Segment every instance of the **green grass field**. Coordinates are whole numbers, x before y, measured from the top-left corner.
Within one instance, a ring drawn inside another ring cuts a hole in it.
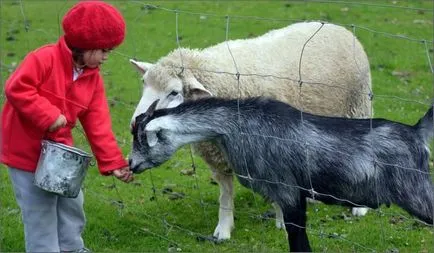
[[[424,114],[432,100],[434,83],[429,61],[433,61],[433,1],[372,1],[355,3],[340,1],[155,1],[110,1],[123,12],[127,22],[127,36],[124,44],[114,51],[102,69],[110,102],[114,130],[125,155],[130,151],[131,138],[128,125],[141,93],[140,77],[127,60],[131,58],[153,62],[178,47],[176,39],[176,14],[174,10],[178,10],[178,28],[181,47],[203,48],[225,40],[258,36],[273,28],[279,28],[300,20],[321,20],[343,25],[352,30],[351,25],[355,25],[354,31],[366,50],[371,64],[375,116],[413,124]],[[288,250],[285,232],[274,227],[274,220],[261,217],[271,207],[263,198],[236,183],[235,192],[235,228],[230,241],[216,244],[205,239],[213,233],[217,220],[219,187],[212,183],[210,169],[197,155],[191,160],[190,148],[186,147],[178,152],[175,157],[160,167],[137,176],[133,183],[125,184],[110,177],[99,176],[97,168],[91,167],[84,185],[87,224],[84,234],[86,245],[95,252],[280,252]],[[370,211],[366,217],[352,217],[349,208],[310,203],[308,213],[308,233],[314,252],[434,252],[434,229],[420,224],[397,206]],[[0,0],[0,31],[1,85],[29,51],[46,43],[55,42],[61,32],[60,20],[66,11],[76,1]],[[15,201],[6,169],[2,166],[0,170],[0,252],[24,251],[23,226],[20,220],[20,211]],[[78,129],[74,132],[77,147],[89,150],[82,132]],[[184,175],[183,170],[191,169],[193,161],[196,166],[196,175]],[[225,24],[227,14],[230,21],[228,31]],[[0,98],[3,105],[4,94]]]

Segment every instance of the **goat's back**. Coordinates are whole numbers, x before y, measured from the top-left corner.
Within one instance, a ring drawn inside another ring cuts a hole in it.
[[[226,155],[228,160],[244,184],[250,184],[246,178],[253,178],[253,184],[266,196],[271,196],[275,200],[283,197],[272,194],[283,194],[279,191],[275,193],[273,184],[291,185],[305,189],[313,188],[320,193],[332,195],[374,207],[378,204],[373,196],[382,195],[381,190],[390,187],[386,184],[376,186],[378,182],[400,183],[403,177],[414,177],[413,182],[424,182],[428,169],[428,160],[429,154],[419,133],[419,128],[382,119],[349,119],[318,116],[302,112],[284,103],[266,99],[248,99],[238,102],[234,100],[225,102],[218,100],[217,104],[207,100],[211,104],[202,106],[217,106],[219,114],[211,112],[210,123],[223,133],[220,144]],[[382,203],[390,201],[388,196],[380,196]],[[321,200],[332,202],[337,200],[324,196]],[[288,194],[293,192],[293,188]]]

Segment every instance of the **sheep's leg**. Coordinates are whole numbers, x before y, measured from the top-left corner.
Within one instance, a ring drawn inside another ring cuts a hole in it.
[[[234,227],[234,219],[233,210],[234,206],[233,199],[233,175],[217,170],[213,171],[214,178],[218,183],[220,187],[219,210],[219,220],[216,228],[215,228],[213,236],[220,240],[225,240],[230,239],[232,231]]]
[[[352,210],[352,215],[355,216],[362,216],[366,215],[367,211],[368,213],[369,208],[361,207],[353,207]]]
[[[273,202],[272,205],[275,211],[276,216],[275,219],[275,224],[278,229],[282,229],[285,228],[285,223],[284,221],[282,209],[280,207],[277,203]]]
[[[306,197],[300,197],[300,201],[299,205],[294,207],[292,206],[287,206],[282,209],[288,238],[289,246],[291,252],[311,252],[309,241],[306,232]]]
[[[318,204],[322,202],[311,198],[307,198],[307,203]]]

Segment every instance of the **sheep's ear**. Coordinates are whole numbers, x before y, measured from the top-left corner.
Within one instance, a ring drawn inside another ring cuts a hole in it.
[[[143,75],[144,74],[148,71],[148,69],[152,67],[155,64],[150,63],[137,61],[133,59],[130,59],[129,62],[135,66],[137,71]]]
[[[152,147],[156,145],[158,141],[158,138],[156,133],[158,132],[155,131],[146,131],[146,136],[149,148],[150,147]]]
[[[190,89],[191,94],[189,94],[192,99],[198,99],[200,98],[213,96],[211,92],[204,87],[195,77],[190,77],[185,80],[187,85],[189,86],[189,91]]]
[[[213,96],[212,95],[209,91],[205,89],[206,90],[198,89],[193,89],[191,92],[192,99],[196,100],[197,99],[209,97]]]

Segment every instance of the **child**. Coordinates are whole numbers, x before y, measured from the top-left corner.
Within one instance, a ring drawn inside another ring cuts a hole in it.
[[[33,185],[33,179],[41,148],[41,140],[46,139],[69,145],[73,144],[71,131],[78,119],[80,121],[97,161],[100,173],[104,175],[112,175],[125,182],[130,182],[133,177],[117,143],[111,128],[111,121],[102,78],[99,71],[99,66],[108,59],[109,52],[123,42],[125,35],[125,22],[119,11],[109,4],[99,1],[83,1],[72,7],[63,18],[62,25],[64,33],[56,44],[46,45],[28,54],[21,64],[5,83],[5,94],[7,99],[2,112],[1,137],[1,162],[7,165],[17,202],[21,209],[27,252],[88,252],[84,245],[81,235],[85,222],[83,207],[83,192],[76,198],[65,198],[42,190]]]

